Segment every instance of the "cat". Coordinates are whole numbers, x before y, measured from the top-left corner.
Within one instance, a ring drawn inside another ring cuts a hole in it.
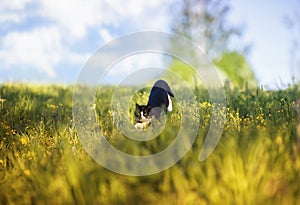
[[[171,90],[167,82],[163,80],[159,80],[157,81],[156,81],[151,90],[148,101],[147,105],[138,105],[140,104],[136,103],[135,117],[137,122],[142,122],[146,120],[147,119],[154,117],[159,120],[162,111],[166,112],[169,111],[169,113],[173,109],[171,97],[174,97],[174,93]],[[154,109],[156,108],[161,108],[159,109]]]

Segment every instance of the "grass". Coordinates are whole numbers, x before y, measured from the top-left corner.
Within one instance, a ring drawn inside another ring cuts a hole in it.
[[[207,160],[199,163],[198,156],[209,126],[212,109],[216,105],[209,102],[208,94],[200,88],[195,88],[195,100],[193,106],[180,108],[178,104],[173,113],[167,116],[169,120],[164,131],[157,139],[146,142],[134,143],[125,139],[113,123],[110,101],[113,91],[112,87],[103,88],[97,96],[96,107],[98,122],[107,140],[117,148],[130,154],[141,154],[145,155],[163,150],[174,138],[167,137],[180,128],[180,109],[185,109],[194,114],[195,119],[200,119],[200,126],[197,138],[191,149],[177,164],[164,171],[153,175],[140,177],[126,176],[114,173],[97,164],[85,151],[78,138],[72,115],[72,101],[73,87],[53,86],[55,85],[42,86],[22,84],[7,84],[0,86],[0,204],[273,204],[300,204],[300,139],[297,133],[299,129],[296,99],[300,99],[300,93],[297,86],[280,91],[266,91],[259,89],[248,89],[226,88],[227,104],[225,108],[227,121],[219,144]],[[141,94],[135,93],[140,104],[148,97],[146,91]],[[124,88],[124,92],[130,92],[130,88]]]

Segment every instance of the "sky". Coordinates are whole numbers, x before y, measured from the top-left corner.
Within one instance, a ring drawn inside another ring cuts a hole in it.
[[[251,49],[248,58],[253,69],[260,84],[270,88],[285,87],[290,83],[292,83],[292,75],[295,75],[293,70],[291,68],[292,64],[290,51],[292,46],[292,41],[295,35],[292,35],[285,22],[286,16],[291,16],[298,10],[294,9],[300,6],[300,1],[292,0],[263,0],[265,1],[255,0],[250,1],[242,0],[233,0],[232,8],[230,17],[230,21],[234,23],[245,23],[245,31],[243,40],[246,44],[250,44],[252,48]]]
[[[172,11],[169,6],[175,2],[171,0],[154,0],[150,1],[134,0],[123,1],[119,0],[0,0],[0,83],[13,82],[54,83],[72,84],[76,82],[82,68],[90,55],[106,43],[125,34],[148,30],[169,32],[172,18]],[[229,21],[235,24],[245,24],[245,31],[242,41],[247,44],[252,44],[248,59],[257,77],[259,84],[271,87],[284,86],[291,82],[290,57],[291,40],[290,32],[286,27],[283,20],[285,16],[290,14],[296,7],[295,0],[262,0],[231,0],[232,9],[229,15]],[[125,62],[123,67],[127,66],[122,75],[131,72],[131,68],[139,66],[152,66],[148,59],[144,62],[139,58],[134,58],[136,63]],[[115,71],[110,74],[117,75],[121,73]]]

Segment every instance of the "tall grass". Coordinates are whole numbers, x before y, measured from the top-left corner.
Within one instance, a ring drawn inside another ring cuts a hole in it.
[[[103,168],[90,158],[79,141],[72,119],[72,101],[73,87],[53,86],[38,86],[19,84],[1,85],[0,92],[0,127],[0,204],[7,204],[300,204],[300,140],[296,130],[297,124],[296,99],[300,98],[300,94],[297,87],[292,88],[282,91],[271,91],[230,88],[226,88],[227,101],[226,114],[227,119],[222,137],[216,149],[208,159],[202,162],[198,162],[198,156],[209,126],[212,109],[215,105],[210,103],[206,92],[200,88],[195,89],[195,106],[181,109],[188,109],[192,112],[199,111],[195,117],[200,118],[200,127],[197,139],[192,148],[178,163],[169,169],[155,175],[140,177],[130,177],[117,174]],[[159,138],[151,141],[138,144],[127,142],[117,130],[113,122],[110,101],[114,88],[106,87],[98,94],[96,102],[96,111],[98,115],[98,123],[110,143],[129,154],[145,154],[154,153],[165,148],[173,139],[168,138],[170,132],[176,131],[180,125],[180,112],[173,112],[169,117],[169,124]],[[137,99],[142,103],[149,93],[145,92]]]

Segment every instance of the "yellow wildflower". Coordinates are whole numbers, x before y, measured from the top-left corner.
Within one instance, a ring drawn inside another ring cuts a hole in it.
[[[31,173],[30,170],[26,169],[25,171],[24,169],[24,173],[26,176],[30,176]]]
[[[22,145],[26,145],[27,143],[27,141],[25,137],[21,137],[20,140],[20,141]]]
[[[277,136],[275,142],[276,140],[277,145],[280,145],[278,146],[282,145],[283,142],[281,136]]]

